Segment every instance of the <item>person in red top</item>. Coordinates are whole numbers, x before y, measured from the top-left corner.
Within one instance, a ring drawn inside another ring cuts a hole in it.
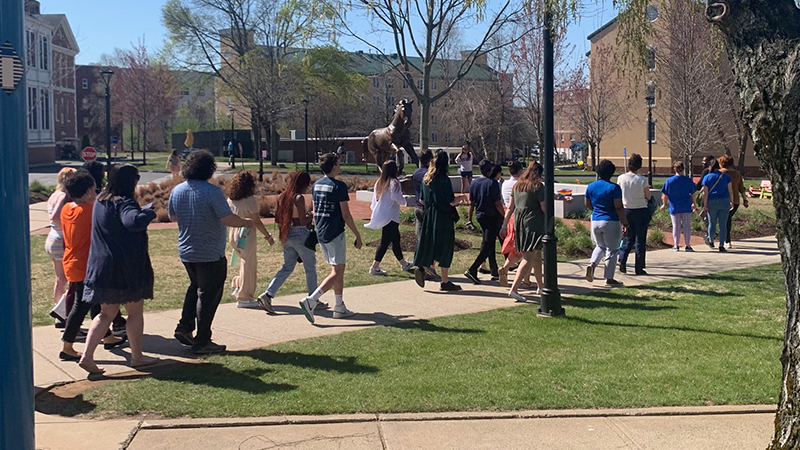
[[[80,353],[74,350],[73,345],[87,312],[92,309],[92,305],[82,301],[85,275],[89,256],[91,237],[93,205],[97,195],[95,188],[95,181],[87,171],[79,170],[65,180],[65,189],[73,201],[66,203],[63,207],[61,213],[61,221],[64,240],[64,252],[63,263],[65,275],[70,284],[68,295],[74,295],[74,304],[67,319],[66,325],[62,338],[63,343],[62,350],[59,355],[60,359],[66,361],[77,361],[82,357]],[[117,338],[109,334],[104,339],[104,348],[113,348],[123,343],[125,339]],[[92,311],[93,316],[100,312],[98,307],[96,311]]]

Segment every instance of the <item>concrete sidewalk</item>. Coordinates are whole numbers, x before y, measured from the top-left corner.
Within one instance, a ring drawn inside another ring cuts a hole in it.
[[[68,419],[37,417],[37,448],[69,450],[118,449],[139,450],[186,449],[229,449],[248,450],[282,448],[300,450],[344,449],[353,450],[381,450],[410,449],[453,450],[472,449],[525,450],[607,449],[696,450],[730,449],[735,450],[764,449],[773,433],[774,406],[721,406],[604,410],[568,410],[471,413],[365,414],[321,416],[280,416],[240,419],[83,421]]]

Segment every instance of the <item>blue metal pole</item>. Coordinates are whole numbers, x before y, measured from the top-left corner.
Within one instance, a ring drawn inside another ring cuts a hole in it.
[[[0,374],[0,448],[30,450],[35,449],[31,311],[29,208],[28,203],[28,169],[26,123],[25,83],[21,71],[14,70],[23,79],[9,78],[7,71],[12,67],[21,68],[18,61],[24,59],[23,33],[24,29],[23,0],[4,1],[0,1],[0,44],[3,48],[1,59],[3,75],[0,79],[3,89],[0,93],[0,181],[0,210],[2,214],[0,232],[0,310]],[[19,59],[12,57],[15,52]]]

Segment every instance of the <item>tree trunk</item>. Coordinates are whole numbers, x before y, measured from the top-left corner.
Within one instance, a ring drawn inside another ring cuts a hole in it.
[[[715,21],[722,31],[733,72],[744,121],[748,126],[755,145],[756,153],[772,181],[774,203],[778,228],[778,241],[787,290],[787,316],[781,360],[783,368],[781,391],[775,423],[775,434],[768,448],[772,450],[800,449],[800,411],[796,402],[800,401],[800,294],[800,185],[800,74],[800,11],[791,0],[727,0],[728,13]],[[712,14],[721,14],[721,8],[712,9]]]
[[[422,98],[419,101],[421,110],[420,125],[420,134],[419,138],[420,142],[420,152],[424,150],[429,148],[429,134],[430,102],[426,101],[426,99]]]
[[[142,141],[142,154],[143,158],[142,161],[143,165],[146,164],[146,160],[147,142],[147,127],[145,127],[142,133],[143,134]]]
[[[748,137],[746,133],[742,133],[739,137],[740,137],[739,144],[739,149],[737,166],[737,170],[744,176],[745,172],[746,155],[747,139]]]

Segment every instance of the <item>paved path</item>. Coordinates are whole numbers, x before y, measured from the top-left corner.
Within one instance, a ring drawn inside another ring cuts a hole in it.
[[[532,449],[605,448],[658,449],[763,448],[771,434],[773,414],[762,408],[755,413],[750,409],[736,411],[745,415],[725,415],[726,411],[708,410],[713,415],[679,416],[669,420],[656,417],[621,417],[624,413],[597,412],[591,417],[561,412],[562,416],[539,418],[540,413],[496,415],[480,420],[462,420],[454,416],[435,418],[416,416],[400,420],[403,416],[350,416],[335,418],[333,424],[286,425],[306,418],[274,419],[228,428],[203,428],[203,421],[195,424],[199,428],[174,428],[170,423],[146,422],[131,443],[129,449],[208,448],[263,449],[278,446],[300,449],[346,448],[353,449],[461,449],[465,448]],[[330,311],[319,313],[316,325],[308,324],[298,307],[301,294],[278,297],[275,302],[276,316],[269,316],[260,311],[237,309],[233,303],[220,306],[214,324],[214,341],[226,344],[231,351],[244,351],[293,340],[327,335],[406,321],[477,312],[514,306],[504,289],[489,283],[474,287],[459,276],[453,278],[466,288],[459,294],[443,294],[433,289],[420,290],[412,280],[380,285],[380,292],[392,292],[391,296],[376,296],[375,286],[346,288],[345,299],[349,308],[360,313],[350,319],[333,321]],[[702,246],[693,254],[668,250],[648,252],[648,277],[619,275],[618,279],[630,286],[779,262],[780,258],[775,237],[738,241],[733,251],[723,255]],[[53,415],[37,414],[37,437],[40,448],[64,449],[117,448],[140,423],[130,420],[102,421],[77,421]],[[61,334],[51,326],[33,328],[34,358],[34,383],[38,390],[57,384],[86,379],[86,373],[75,364],[58,361]],[[162,365],[194,360],[193,355],[171,337],[180,315],[179,309],[146,313],[144,347],[148,353],[163,358]],[[604,288],[600,280],[591,285],[582,278],[586,261],[559,263],[559,281],[569,315],[568,297]],[[109,351],[99,349],[96,355],[98,364],[105,368],[108,377],[123,377],[131,373],[127,363],[128,349]],[[91,448],[81,436],[97,436]]]

